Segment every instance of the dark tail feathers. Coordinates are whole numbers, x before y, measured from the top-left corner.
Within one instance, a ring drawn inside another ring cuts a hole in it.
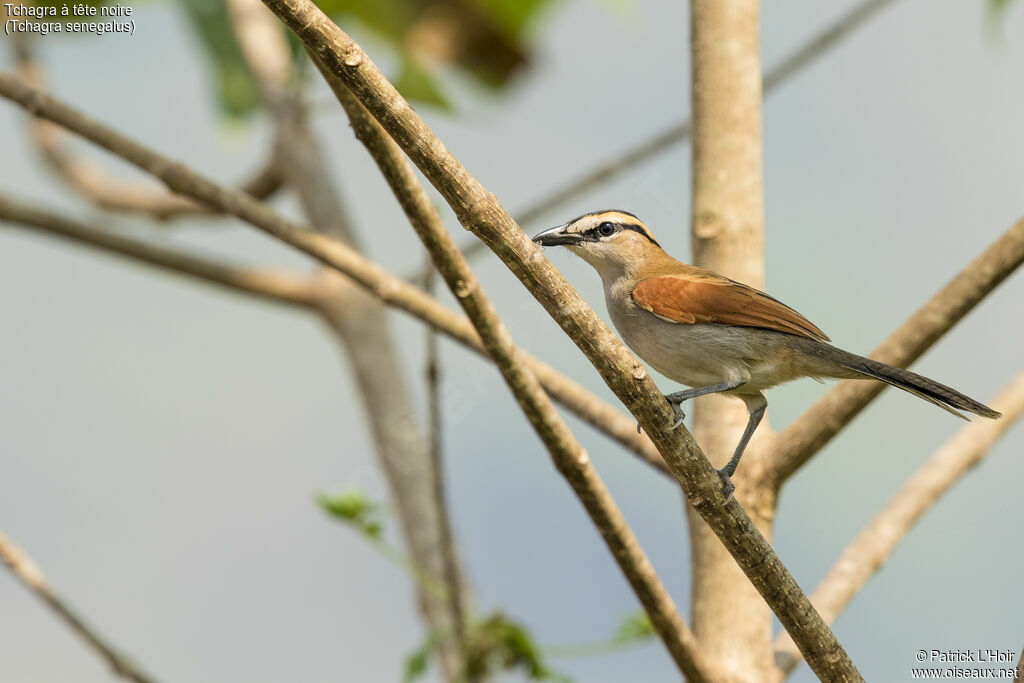
[[[947,386],[915,373],[836,349],[840,353],[832,358],[844,367],[867,376],[877,379],[904,390],[934,404],[963,419],[968,419],[955,409],[964,410],[988,418],[999,418],[1002,414]]]

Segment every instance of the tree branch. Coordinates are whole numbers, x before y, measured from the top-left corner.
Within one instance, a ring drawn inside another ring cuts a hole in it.
[[[0,559],[20,581],[58,615],[73,631],[87,642],[110,666],[116,675],[136,683],[152,683],[152,680],[83,621],[51,588],[41,570],[27,553],[2,532],[0,532]]]
[[[666,430],[673,420],[671,410],[647,372],[546,259],[490,193],[486,191],[448,151],[368,58],[367,54],[308,0],[263,0],[294,31],[324,68],[337,76],[380,123],[447,201],[461,222],[491,247],[598,369],[602,377],[646,429],[687,494],[690,502],[713,528],[798,643],[815,672],[832,680],[861,680],[850,659],[771,548],[734,498],[724,498],[721,481],[686,429]]]
[[[900,367],[906,367],[918,358],[992,291],[1024,261],[1024,218],[996,240],[880,344],[869,356],[873,359]],[[755,451],[754,457],[763,461],[762,483],[777,489],[872,401],[887,385],[882,383],[847,380],[840,382],[781,432]]]
[[[48,166],[77,193],[96,206],[111,211],[141,214],[163,221],[212,213],[207,209],[177,195],[161,191],[147,183],[120,179],[110,174],[97,163],[77,157],[62,141],[61,131],[46,122],[34,121],[30,127],[30,137]],[[252,176],[239,187],[241,191],[260,199],[269,198],[282,184],[277,161],[272,152]]]
[[[1004,414],[1001,420],[979,420],[964,426],[909,478],[888,503],[842,552],[839,558],[814,591],[810,599],[830,624],[882,565],[923,514],[985,457],[1000,437],[1024,415],[1024,373],[1020,373],[988,404]],[[776,662],[785,676],[791,673],[801,660],[799,652],[787,634],[781,633],[774,644]]]
[[[29,226],[73,242],[149,264],[238,292],[267,300],[309,308],[317,307],[322,290],[313,279],[273,270],[237,267],[213,261],[204,257],[153,244],[64,217],[58,214],[22,203],[0,193],[0,220],[7,221],[16,227]]]
[[[567,480],[591,517],[680,670],[691,681],[711,680],[693,635],[685,625],[674,604],[586,454],[556,411],[484,292],[466,260],[458,249],[401,151],[363,107],[333,74],[324,70],[325,76],[348,115],[356,134],[373,157],[439,271],[469,317],[520,406],[547,448],[557,468]]]
[[[690,0],[691,111],[693,120],[690,233],[693,263],[758,288],[764,288],[764,217],[762,167],[760,35],[759,0]],[[770,681],[773,667],[771,653],[772,615],[703,520],[688,509],[687,519],[690,533],[691,621],[709,659],[738,682]],[[749,415],[743,403],[725,395],[706,395],[692,402],[693,433],[712,462],[719,467],[729,460],[746,426]],[[749,484],[752,478],[745,462],[736,481],[738,498],[764,536],[771,538],[775,504],[764,504],[765,492]],[[754,444],[766,437],[771,430],[765,419],[754,435]]]
[[[53,171],[80,195],[97,206],[109,210],[142,214],[161,220],[165,220],[210,213],[209,209],[186,198],[163,191],[145,182],[122,180],[111,175],[97,163],[80,158],[72,152],[64,142],[60,129],[42,120],[34,119],[29,126],[30,138],[42,158]],[[272,149],[261,165],[239,189],[257,198],[264,199],[272,195],[281,185],[279,166],[275,153]],[[18,73],[25,82],[42,88],[45,80],[42,67],[35,58],[31,48],[31,38],[17,32],[12,40]]]

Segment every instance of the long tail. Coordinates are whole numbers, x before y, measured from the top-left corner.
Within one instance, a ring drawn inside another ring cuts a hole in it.
[[[866,376],[877,379],[904,390],[940,407],[962,419],[968,419],[956,409],[964,410],[988,418],[1001,418],[1000,413],[969,397],[947,386],[915,373],[866,358],[829,346],[836,353],[828,353],[829,357],[843,367]]]

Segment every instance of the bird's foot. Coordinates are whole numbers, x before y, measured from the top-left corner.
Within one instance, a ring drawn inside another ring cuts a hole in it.
[[[666,396],[666,401],[667,399],[673,409],[675,420],[671,426],[670,431],[677,429],[683,422],[686,416],[686,415],[681,406],[682,401],[674,400],[672,396]]]
[[[722,469],[716,470],[723,483],[723,494],[727,501],[733,494],[735,490],[735,487],[729,474],[725,472],[723,467]]]

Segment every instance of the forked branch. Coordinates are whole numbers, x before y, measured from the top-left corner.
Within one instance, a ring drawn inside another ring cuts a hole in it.
[[[44,120],[35,119],[30,122],[30,138],[42,158],[53,171],[80,195],[100,208],[116,211],[141,214],[161,220],[210,213],[209,208],[144,182],[126,180],[113,176],[97,163],[81,158],[70,149],[61,130]],[[271,150],[261,165],[241,187],[242,191],[262,200],[270,196],[282,185],[276,154]],[[41,88],[44,82],[44,71],[31,50],[31,38],[23,34],[16,34],[12,40],[18,73],[25,82]]]
[[[206,257],[158,245],[68,218],[48,210],[26,204],[0,194],[0,221],[7,221],[16,226],[25,226],[93,248],[149,264],[211,284],[263,299],[311,309],[318,305],[322,289],[312,278],[275,270],[239,267],[214,261]]]
[[[1000,420],[978,420],[964,426],[912,475],[888,503],[842,552],[835,564],[813,592],[811,599],[824,618],[831,623],[887,559],[894,549],[929,508],[986,456],[998,439],[1024,415],[1024,373],[1020,373],[989,405],[1004,414]],[[787,676],[801,660],[799,652],[787,634],[781,633],[775,643],[776,663]]]
[[[899,367],[905,367],[917,359],[1024,262],[1024,218],[1008,230],[978,256],[879,345],[869,356],[873,359]],[[799,417],[767,443],[765,451],[759,451],[757,457],[765,459],[763,485],[779,487],[826,444],[886,387],[883,383],[846,380],[836,385]]]

